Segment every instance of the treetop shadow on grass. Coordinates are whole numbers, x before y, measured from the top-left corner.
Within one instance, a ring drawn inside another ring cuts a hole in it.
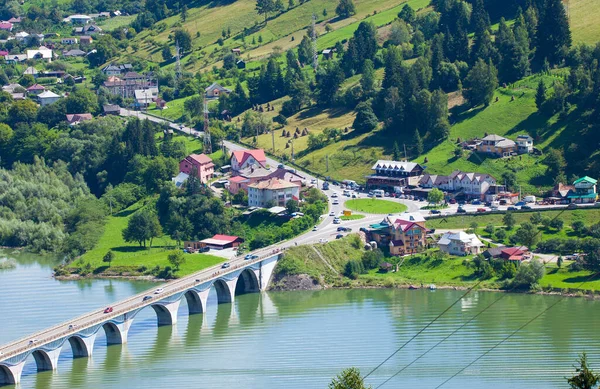
[[[562,282],[569,283],[576,283],[591,282],[595,281],[600,280],[600,274],[596,274],[596,275],[590,278],[590,275],[583,275],[566,278]]]
[[[450,110],[450,118],[449,116],[450,124],[453,126],[463,122],[464,121],[472,118],[488,107],[483,106],[479,106],[474,108],[472,108],[466,104],[459,105],[454,107]]]

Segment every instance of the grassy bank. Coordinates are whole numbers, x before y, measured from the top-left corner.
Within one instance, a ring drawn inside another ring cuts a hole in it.
[[[406,211],[407,207],[403,204],[387,200],[380,200],[371,198],[369,199],[355,199],[349,200],[345,202],[345,207],[350,209],[356,211],[374,214],[378,214],[399,213]]]
[[[353,234],[345,238],[325,244],[293,247],[286,251],[284,257],[278,264],[276,270],[278,277],[301,275],[307,275],[325,285],[335,287],[405,287],[409,285],[434,284],[442,286],[468,287],[480,281],[474,268],[468,265],[470,258],[462,257],[443,256],[436,250],[429,251],[427,254],[411,256],[400,260],[398,271],[383,272],[378,269],[371,270],[354,280],[344,277],[344,268],[349,261],[359,260],[365,252],[361,243],[357,244],[357,235]],[[579,271],[573,272],[568,270],[568,260],[560,269],[553,263],[546,264],[546,274],[538,284],[545,290],[569,292],[600,292],[600,276],[589,279],[593,272]],[[496,276],[482,281],[480,288],[500,289],[504,282]],[[387,257],[383,259],[394,264],[394,259]],[[582,281],[589,281],[582,285]]]

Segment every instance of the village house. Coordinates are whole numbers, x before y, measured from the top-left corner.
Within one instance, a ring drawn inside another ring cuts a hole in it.
[[[228,180],[229,185],[228,189],[230,193],[235,194],[241,190],[248,191],[248,185],[272,178],[276,178],[302,186],[304,178],[296,173],[283,168],[279,168],[275,170],[265,168],[261,166],[251,165],[251,166],[234,173],[235,175]]]
[[[11,55],[7,55],[4,57],[6,64],[15,64],[26,61],[27,59],[27,54],[9,54]]]
[[[496,181],[493,176],[486,174],[461,172],[457,170],[447,176],[439,175],[431,175],[427,174],[423,175],[419,181],[419,186],[426,188],[436,188],[444,191],[453,192],[454,197],[461,195],[468,197],[482,199],[491,187],[496,185]]]
[[[80,44],[83,45],[89,45],[93,42],[93,38],[90,36],[81,36],[80,39]]]
[[[38,95],[46,90],[47,89],[43,86],[39,84],[34,84],[27,88],[26,89],[28,94]]]
[[[403,255],[415,253],[422,251],[426,248],[426,232],[425,221],[422,215],[415,213],[406,213],[399,216],[396,220],[389,224],[389,242],[390,254],[395,255]]]
[[[116,76],[129,72],[133,70],[133,66],[131,64],[127,64],[117,65],[111,63],[102,69],[102,71],[105,75],[110,76]]]
[[[224,94],[223,93],[227,94],[231,93],[231,90],[222,86],[215,82],[205,89],[206,98],[212,99],[214,98],[218,98],[220,94]]]
[[[123,80],[118,77],[114,76],[109,76],[107,80],[102,84],[111,94],[115,95],[119,95],[125,98],[135,98],[135,90],[142,90],[152,88],[156,88],[157,86],[155,82],[150,80]]]
[[[258,166],[266,167],[266,157],[263,149],[256,149],[254,150],[241,150],[233,151],[231,158],[231,167],[234,172],[242,170],[247,168],[253,165]]]
[[[75,14],[76,15],[71,15],[63,19],[63,22],[67,23],[78,24],[86,24],[91,22],[92,18],[91,17],[87,15]]]
[[[587,176],[583,176],[585,177],[580,178],[573,183],[574,190],[569,191],[567,197],[571,203],[594,203],[597,198],[597,180]]]
[[[27,50],[26,54],[28,60],[44,60],[51,63],[53,54],[52,50],[47,48],[43,46],[41,46],[37,49],[31,50]]]
[[[24,42],[28,40],[29,36],[30,35],[26,32],[22,31],[15,34],[15,39],[20,42]]]
[[[248,186],[248,206],[263,207],[269,208],[273,206],[280,206],[285,207],[289,200],[299,200],[300,196],[300,187],[296,184],[281,180],[277,178],[272,178]]]
[[[22,22],[22,18],[20,17],[11,17],[8,21],[8,22],[14,24],[12,25],[17,24],[18,24]]]
[[[62,97],[52,92],[52,91],[47,90],[37,95],[36,97],[38,101],[41,106],[45,106],[53,103],[61,99]]]
[[[527,135],[518,135],[516,141],[518,154],[525,154],[532,153],[533,151],[533,139],[531,136]]]
[[[63,38],[62,40],[61,38],[61,43],[67,45],[71,45],[79,43],[77,38]]]
[[[236,248],[240,246],[244,241],[244,239],[236,236],[232,236],[219,234],[215,234],[212,238],[208,238],[200,241],[184,241],[184,247],[190,252],[205,249],[221,250],[229,248]]]
[[[2,86],[2,91],[12,94],[13,93],[15,93],[15,91],[21,91],[27,90],[20,85],[21,84],[16,83],[12,83],[7,85]]]
[[[104,105],[103,106],[103,113],[106,115],[119,115],[120,113],[120,108],[118,105],[114,104],[106,104]]]
[[[26,69],[23,73],[23,75],[31,75],[37,78],[39,73],[38,70],[31,66],[27,68]]]
[[[179,172],[189,175],[195,174],[199,179],[201,183],[206,184],[213,175],[214,173],[214,164],[211,158],[204,154],[192,154],[181,160],[179,164]]]
[[[245,69],[246,67],[246,62],[243,60],[241,59],[236,62],[236,67],[239,69]]]
[[[442,235],[437,244],[440,250],[449,254],[452,255],[462,256],[475,254],[479,254],[484,245],[475,234],[471,234],[461,231],[459,232],[448,232]]]
[[[92,114],[90,113],[82,113],[80,114],[67,114],[66,117],[66,121],[71,125],[76,125],[83,121],[92,120],[93,118]]]
[[[0,30],[11,32],[13,28],[13,24],[9,22],[3,21],[4,22],[0,22]]]
[[[374,172],[373,174],[366,176],[367,182],[367,188],[372,189],[384,189],[393,191],[395,187],[403,187],[415,184],[418,182],[418,178],[423,174],[424,168],[418,163],[403,161],[378,160],[371,168]]]
[[[138,90],[134,90],[135,103],[136,108],[147,108],[158,96],[158,88],[154,87]]]
[[[511,140],[495,134],[491,134],[483,138],[481,143],[477,147],[477,151],[481,153],[493,154],[498,157],[504,157],[509,156],[517,151],[517,147],[515,142]]]
[[[63,55],[66,57],[82,57],[86,55],[86,52],[78,49],[73,49],[63,52]]]

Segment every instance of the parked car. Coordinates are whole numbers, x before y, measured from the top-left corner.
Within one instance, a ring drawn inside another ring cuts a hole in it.
[[[317,180],[316,182],[316,179],[311,179],[311,184],[316,184]]]
[[[314,226],[312,230],[314,232],[318,230],[317,226]]]
[[[320,238],[322,239],[319,239],[319,243],[324,243],[322,244],[327,243],[328,243],[328,240],[324,238]]]
[[[201,247],[199,250],[200,254],[201,253],[209,252],[210,251],[210,247],[206,246],[205,247]]]
[[[457,213],[466,213],[467,211],[463,208],[461,207],[463,206],[459,206],[457,209]]]
[[[335,192],[330,196],[333,198],[337,198],[338,196],[336,192]]]
[[[491,205],[490,208],[492,211],[496,211],[498,210],[498,206],[494,205]]]
[[[145,296],[143,299],[143,301],[145,301],[149,300],[153,298],[152,296],[148,295],[149,296]]]
[[[113,307],[108,307],[102,312],[106,314],[109,313],[113,312]]]
[[[481,201],[476,199],[470,202],[472,203],[470,204],[475,205],[480,205],[481,203]]]
[[[230,264],[227,262],[226,262],[222,264],[221,268],[225,269],[230,267]]]
[[[521,210],[532,210],[533,208],[529,205],[523,205],[522,207],[521,205]]]
[[[340,239],[344,237],[343,236],[342,234],[337,234],[336,237],[336,239]]]
[[[509,211],[515,211],[519,210],[519,207],[514,206],[510,206],[506,209]]]
[[[352,194],[352,198],[357,198],[357,195],[356,194]]]
[[[336,215],[334,211],[331,211],[329,214],[329,216],[335,216]]]
[[[165,290],[162,288],[157,288],[154,292],[154,294],[159,294],[163,292]]]
[[[516,203],[515,206],[517,206],[521,207],[527,204],[523,201],[520,201]]]
[[[282,164],[279,164],[278,167],[278,169],[283,169],[286,167]]]
[[[568,204],[567,209],[576,209],[578,208],[577,204],[573,203],[569,203],[571,204]]]
[[[333,220],[333,224],[340,224],[341,222],[342,221],[338,218],[336,218]]]
[[[432,214],[441,214],[441,211],[436,209],[434,209],[429,212]]]

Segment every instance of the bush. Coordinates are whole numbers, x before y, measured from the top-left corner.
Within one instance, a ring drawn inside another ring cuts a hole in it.
[[[365,270],[376,269],[383,261],[384,257],[383,253],[379,248],[374,250],[365,252],[362,256],[362,263]]]
[[[362,261],[356,260],[351,260],[346,263],[344,270],[344,275],[349,278],[353,279],[357,279],[359,275],[364,273],[365,271]]]
[[[545,274],[545,269],[544,264],[539,261],[535,259],[528,263],[524,263],[520,265],[513,282],[513,287],[520,288],[526,288],[530,290],[538,284]]]

